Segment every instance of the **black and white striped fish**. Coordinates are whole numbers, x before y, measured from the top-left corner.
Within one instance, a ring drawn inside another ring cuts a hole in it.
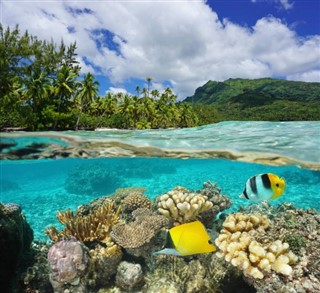
[[[246,183],[245,188],[243,192],[240,196],[240,198],[244,198],[249,200],[256,201],[275,199],[282,195],[286,187],[286,183],[284,179],[280,178],[276,175],[271,173],[267,173],[265,174],[261,174],[251,177]]]

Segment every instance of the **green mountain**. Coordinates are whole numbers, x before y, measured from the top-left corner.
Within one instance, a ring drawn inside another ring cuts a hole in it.
[[[210,123],[225,120],[262,120],[285,121],[308,120],[320,120],[320,83],[291,81],[268,78],[260,79],[229,79],[223,82],[209,81],[204,85],[196,89],[195,94],[185,100],[193,105],[196,111],[203,123]],[[215,113],[214,118],[207,112]]]
[[[267,78],[266,78],[252,80],[248,79],[229,79],[223,82],[209,81],[204,85],[196,89],[195,93],[192,97],[188,97],[186,101],[195,103],[212,104],[224,104],[229,102],[245,104],[249,106],[270,104],[271,103],[280,100],[284,100],[300,102],[320,102],[320,83],[312,82],[314,83],[295,81],[291,81]]]

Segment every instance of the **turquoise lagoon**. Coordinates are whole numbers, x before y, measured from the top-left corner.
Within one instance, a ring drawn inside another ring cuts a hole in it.
[[[246,206],[252,203],[239,197],[247,179],[254,175],[267,172],[272,172],[284,177],[287,183],[285,194],[279,199],[272,201],[275,205],[287,201],[298,207],[320,209],[320,122],[288,122],[284,123],[264,122],[224,122],[218,124],[186,129],[152,130],[135,131],[106,129],[101,131],[83,132],[18,132],[1,134],[0,202],[7,203],[12,202],[20,204],[35,233],[35,239],[47,240],[44,234],[45,228],[53,224],[59,226],[55,216],[58,210],[74,209],[81,204],[85,204],[98,197],[114,193],[115,189],[135,186],[144,187],[148,196],[152,199],[178,185],[194,190],[200,189],[205,181],[216,182],[222,193],[230,197],[233,204],[227,212],[236,211],[241,205]]]

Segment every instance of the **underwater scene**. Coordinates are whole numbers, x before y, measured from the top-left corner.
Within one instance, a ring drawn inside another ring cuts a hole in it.
[[[159,130],[124,130],[104,129],[99,131],[59,132],[17,132],[1,134],[0,191],[0,229],[3,264],[0,269],[1,292],[286,292],[320,292],[320,213],[320,122],[224,122],[195,128]]]

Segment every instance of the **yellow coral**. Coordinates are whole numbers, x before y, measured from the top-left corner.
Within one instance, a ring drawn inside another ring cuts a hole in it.
[[[194,193],[185,188],[181,187],[177,187],[172,190],[162,195],[157,198],[158,211],[163,215],[169,219],[173,220],[175,224],[180,224],[184,223],[189,222],[196,219],[199,214],[208,210],[214,206],[212,202],[208,200],[207,196],[198,193]]]
[[[289,249],[289,245],[278,240],[268,245],[263,245],[255,240],[255,236],[260,235],[265,233],[265,229],[269,228],[270,221],[267,217],[260,214],[254,214],[248,215],[239,213],[229,215],[223,224],[223,228],[219,236],[215,241],[215,244],[219,247],[221,251],[217,253],[217,257],[223,257],[234,266],[238,267],[244,271],[244,274],[261,280],[264,276],[263,271],[269,272],[272,270],[285,275],[290,275],[292,271],[290,264],[296,263],[297,257]]]
[[[119,220],[120,207],[116,209],[113,202],[109,201],[106,202],[98,208],[94,210],[88,215],[82,216],[84,215],[75,214],[69,209],[63,212],[59,211],[57,214],[57,218],[61,224],[65,225],[65,227],[60,233],[53,225],[46,230],[46,234],[54,241],[58,241],[63,237],[68,237],[72,236],[80,241],[85,242],[97,241],[107,243],[110,241],[110,233],[113,225],[117,223]]]

